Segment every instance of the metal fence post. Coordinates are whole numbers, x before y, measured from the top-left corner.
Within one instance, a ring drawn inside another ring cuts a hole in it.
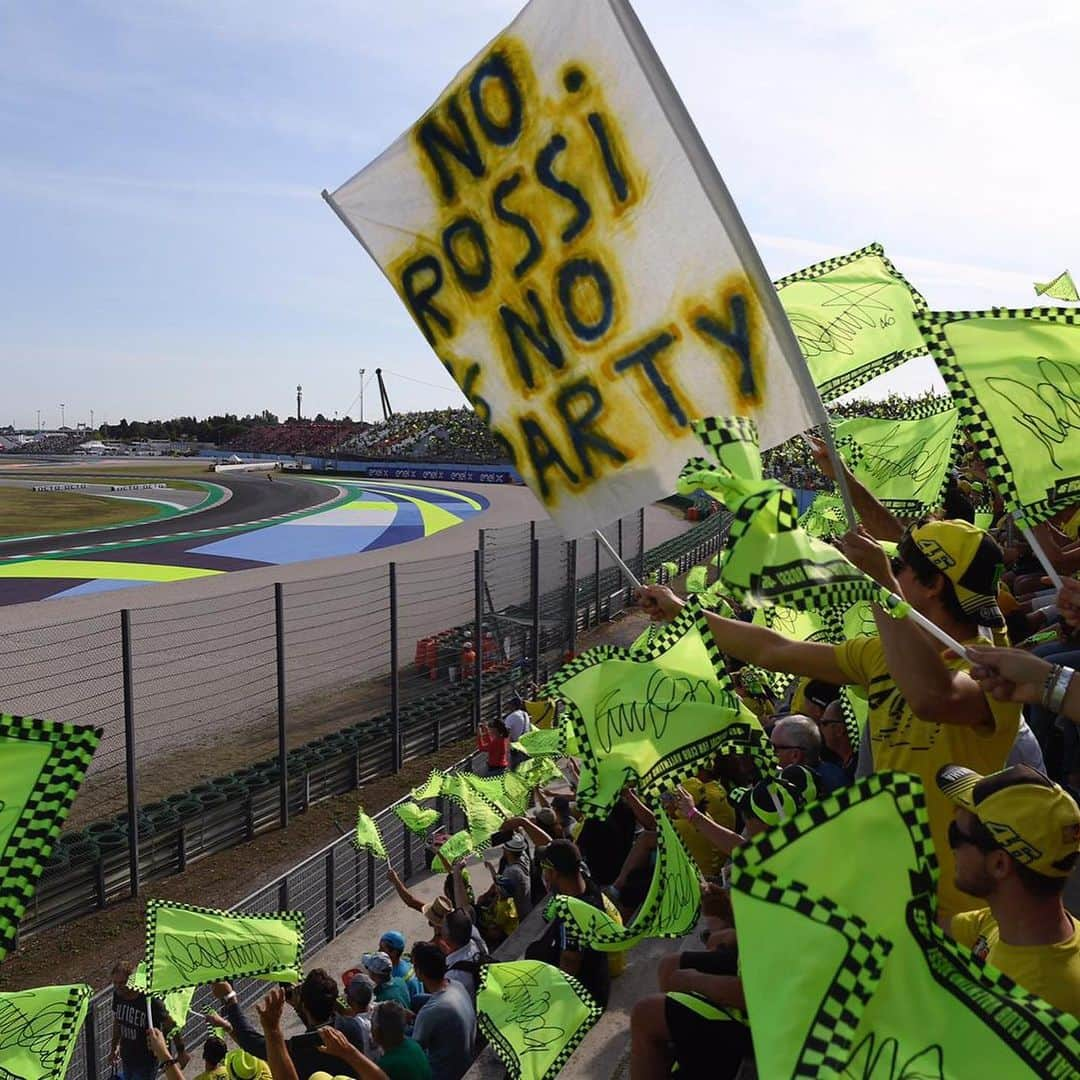
[[[594,580],[593,584],[594,598],[594,607],[595,619],[594,626],[599,626],[601,621],[600,609],[601,603],[600,570],[600,542],[598,538],[594,538]]]
[[[623,539],[623,520],[621,516],[617,522],[617,538],[616,549],[620,559],[623,559],[624,552]],[[621,573],[618,577],[623,584],[623,595],[622,606],[625,607],[629,602],[631,595]]]
[[[570,654],[576,654],[577,610],[577,540],[566,541],[568,605],[567,603],[567,648]]]
[[[130,891],[133,897],[139,896],[139,844],[137,779],[135,753],[134,696],[133,661],[130,610],[124,608],[121,612],[121,635],[124,711],[128,828],[129,873]]]
[[[402,768],[402,739],[400,725],[399,647],[397,572],[396,562],[390,562],[389,567],[390,660],[391,669],[390,678],[390,686],[391,700],[390,704],[392,749],[392,772],[396,774]]]
[[[284,624],[284,599],[283,584],[274,583],[277,687],[277,718],[279,785],[279,824],[282,829],[287,828],[289,821],[289,790],[286,713],[285,629]]]
[[[332,845],[327,852],[325,863],[325,896],[327,941],[333,941],[337,935],[335,876],[335,849]]]
[[[96,1000],[91,996],[84,1024],[85,1038],[84,1048],[86,1072],[86,1080],[98,1080],[99,1073],[98,1066],[98,1054],[96,1024]]]
[[[646,535],[645,526],[645,510],[643,506],[638,512],[638,523],[639,545],[638,551],[640,562],[638,568],[638,575],[639,579],[644,578],[645,570],[645,556],[646,552],[645,539]]]
[[[479,547],[474,553],[474,648],[475,656],[473,676],[473,688],[472,731],[476,732],[481,721],[483,688],[482,679],[482,661],[483,641],[482,637],[484,569],[484,531],[480,530]],[[494,627],[493,634],[498,630]]]
[[[533,537],[530,547],[530,601],[532,624],[532,681],[538,683],[540,675],[540,641],[539,546],[540,542],[535,537],[535,523],[532,524]]]

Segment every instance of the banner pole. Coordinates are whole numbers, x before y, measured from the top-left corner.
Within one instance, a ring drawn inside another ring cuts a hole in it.
[[[822,427],[823,433],[823,438],[834,472],[836,484],[843,502],[849,532],[856,531],[857,521],[849,488],[847,482],[846,466],[837,451],[834,440],[830,421],[827,418]]]
[[[1022,534],[1035,554],[1056,590],[1062,589],[1062,578],[1051,562],[1047,553],[1039,540],[1031,528],[1021,523],[1019,512],[1014,512],[1013,516],[1017,523]]]
[[[966,647],[923,615],[913,608],[909,609],[904,617],[910,618],[914,623],[960,657],[964,658],[967,654]],[[905,601],[891,593],[893,602],[887,604],[891,609],[899,606]]]
[[[615,549],[599,529],[595,529],[594,534],[598,540],[605,548],[615,564],[620,570],[628,582],[635,588],[641,588],[641,583],[627,565],[621,558]]]

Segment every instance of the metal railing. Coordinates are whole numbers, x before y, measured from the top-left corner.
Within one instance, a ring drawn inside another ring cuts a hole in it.
[[[66,828],[20,928],[26,936],[145,892],[148,881],[181,871],[193,860],[249,840],[262,831],[286,826],[290,817],[318,801],[353,789],[472,734],[479,722],[501,714],[508,695],[529,679],[538,681],[576,649],[579,634],[613,617],[631,602],[630,589],[595,537],[566,542],[547,521],[481,532],[479,550],[437,559],[384,565],[343,574],[7,633],[0,641],[0,709],[100,727],[103,736]],[[684,570],[717,550],[725,527],[717,516],[646,552],[644,548],[644,515],[639,512],[604,532],[638,575],[670,560]]]

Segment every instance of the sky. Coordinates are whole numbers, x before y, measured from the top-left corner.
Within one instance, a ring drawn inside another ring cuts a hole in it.
[[[376,2],[355,0],[10,0],[0,5],[0,238],[0,369],[5,373],[0,425],[56,427],[63,411],[68,424],[175,416],[295,410],[295,385],[304,386],[304,414],[359,415],[360,368],[366,368],[365,419],[379,409],[372,370],[383,366],[395,410],[434,408],[465,403],[378,269],[320,199],[380,153],[427,108],[446,84],[520,9],[514,0]],[[890,0],[637,0],[635,7],[713,155],[774,278],[877,240],[937,310],[1034,305],[1033,281],[1080,268],[1080,140],[1070,136],[1080,112],[1080,5],[1052,1]],[[936,378],[931,362],[921,359],[868,388],[920,392]]]

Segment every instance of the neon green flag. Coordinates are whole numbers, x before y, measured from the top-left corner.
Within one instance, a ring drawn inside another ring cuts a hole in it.
[[[782,607],[755,608],[752,617],[753,625],[765,627],[790,638],[801,641],[828,642],[836,640],[826,622],[826,615],[821,612]],[[775,672],[764,669],[758,669],[774,697],[782,697],[797,677],[787,672]]]
[[[694,928],[700,915],[701,890],[698,870],[667,814],[656,801],[652,806],[657,822],[657,853],[654,871],[645,899],[629,925],[623,926],[609,914],[578,898],[556,895],[550,899],[544,914],[549,921],[559,918],[572,928],[577,939],[600,951],[623,951],[650,937],[675,938],[684,936]]]
[[[846,514],[843,502],[840,496],[825,492],[818,492],[799,520],[799,524],[808,535],[821,539],[827,539],[845,534],[848,530]]]
[[[728,592],[744,605],[756,607],[777,605],[806,610],[844,609],[863,598],[883,605],[899,616],[909,607],[854,566],[832,546],[809,536],[799,526],[794,493],[778,481],[761,479],[759,457],[756,465],[748,455],[744,473],[731,472],[730,463],[738,460],[731,444],[748,443],[756,449],[757,439],[754,421],[737,418],[710,418],[695,422],[693,427],[718,460],[715,465],[693,458],[681,474],[679,483],[709,484],[733,515],[719,575]]]
[[[559,756],[565,753],[565,736],[561,725],[557,728],[540,729],[535,728],[523,734],[521,738],[514,746],[533,757],[550,756]]]
[[[546,692],[564,699],[580,752],[581,775],[577,793],[578,806],[590,814],[607,815],[626,783],[634,783],[646,795],[663,789],[693,772],[701,761],[727,749],[771,760],[771,751],[757,720],[735,695],[697,598],[692,598],[676,619],[663,627],[647,649],[630,650],[607,645],[595,647],[564,666],[547,684]]]
[[[690,594],[696,594],[705,592],[708,587],[708,576],[709,568],[705,565],[698,565],[691,568],[686,577],[686,591]]]
[[[1080,301],[1080,295],[1070,273],[1066,270],[1050,281],[1045,283],[1034,282],[1034,288],[1037,294],[1068,302]]]
[[[440,818],[439,812],[434,809],[423,808],[411,801],[406,801],[394,807],[394,812],[408,829],[413,833],[424,835]]]
[[[520,960],[486,965],[481,970],[476,1004],[479,1026],[513,1080],[553,1080],[603,1012],[582,985],[556,967],[539,961]]]
[[[916,325],[916,317],[927,309],[924,298],[909,284],[885,255],[881,245],[875,243],[845,256],[828,259],[780,279],[775,285],[823,401],[832,401],[911,358],[925,354],[925,348]]]
[[[0,714],[0,961],[13,946],[18,925],[33,895],[45,864],[51,854],[102,734],[100,730],[26,717]]]
[[[833,429],[838,450],[847,462],[857,480],[873,494],[882,505],[900,516],[915,517],[939,507],[943,495],[948,472],[953,457],[959,412],[951,407],[942,411],[916,419],[893,419],[870,417],[857,417],[837,423]]]
[[[468,829],[463,829],[451,835],[439,846],[437,854],[442,858],[448,868],[457,860],[466,857],[477,850],[477,846]]]
[[[304,917],[300,911],[261,914],[231,913],[152,899],[147,904],[146,933],[146,965],[149,989],[159,993],[223,979],[258,977],[271,981],[297,982],[301,977]]]
[[[77,1043],[77,1037],[84,1023],[92,991],[89,985],[78,984],[34,988],[27,990],[0,994],[0,1079],[5,1080],[64,1080]]]
[[[1033,526],[1080,499],[1080,363],[1080,316],[1071,309],[1042,309],[931,313],[921,323],[931,353],[960,411],[960,421],[1011,513],[1018,513],[1022,525]]]
[[[874,774],[816,804],[737,851],[733,859],[732,896],[740,941],[741,976],[751,1024],[757,1068],[762,1077],[869,1078],[926,1078],[958,1080],[982,1076],[1025,1078],[1078,1076],[1080,1022],[1023,991],[945,936],[935,922],[937,867],[925,811],[925,797],[917,777],[887,772]],[[836,852],[859,850],[859,859],[836,859]]]
[[[506,818],[511,816],[502,805],[494,804],[483,794],[471,785],[465,774],[447,774],[443,783],[443,796],[452,799],[462,810],[467,820],[467,831],[474,844],[478,847],[485,847],[492,834],[500,831]]]
[[[507,816],[520,816],[526,812],[531,796],[531,788],[514,770],[510,770],[500,776],[494,777],[481,777],[468,773],[464,774],[467,783],[492,803],[507,811]]]
[[[175,1028],[181,1029],[185,1026],[196,987],[192,986],[168,992],[163,995],[161,999],[165,1009]],[[148,982],[145,962],[140,961],[128,981],[128,986],[146,993],[148,989]],[[163,1033],[168,1036],[172,1029]]]
[[[442,786],[446,775],[441,770],[433,769],[425,783],[409,792],[411,798],[417,802],[421,802],[439,797],[442,792]]]
[[[354,845],[358,851],[368,851],[378,859],[384,860],[388,858],[387,852],[377,824],[374,820],[361,809],[358,809],[356,830],[354,840]]]
[[[994,523],[994,515],[992,511],[976,511],[974,517],[974,523],[976,527],[984,530],[988,530],[992,528]]]

